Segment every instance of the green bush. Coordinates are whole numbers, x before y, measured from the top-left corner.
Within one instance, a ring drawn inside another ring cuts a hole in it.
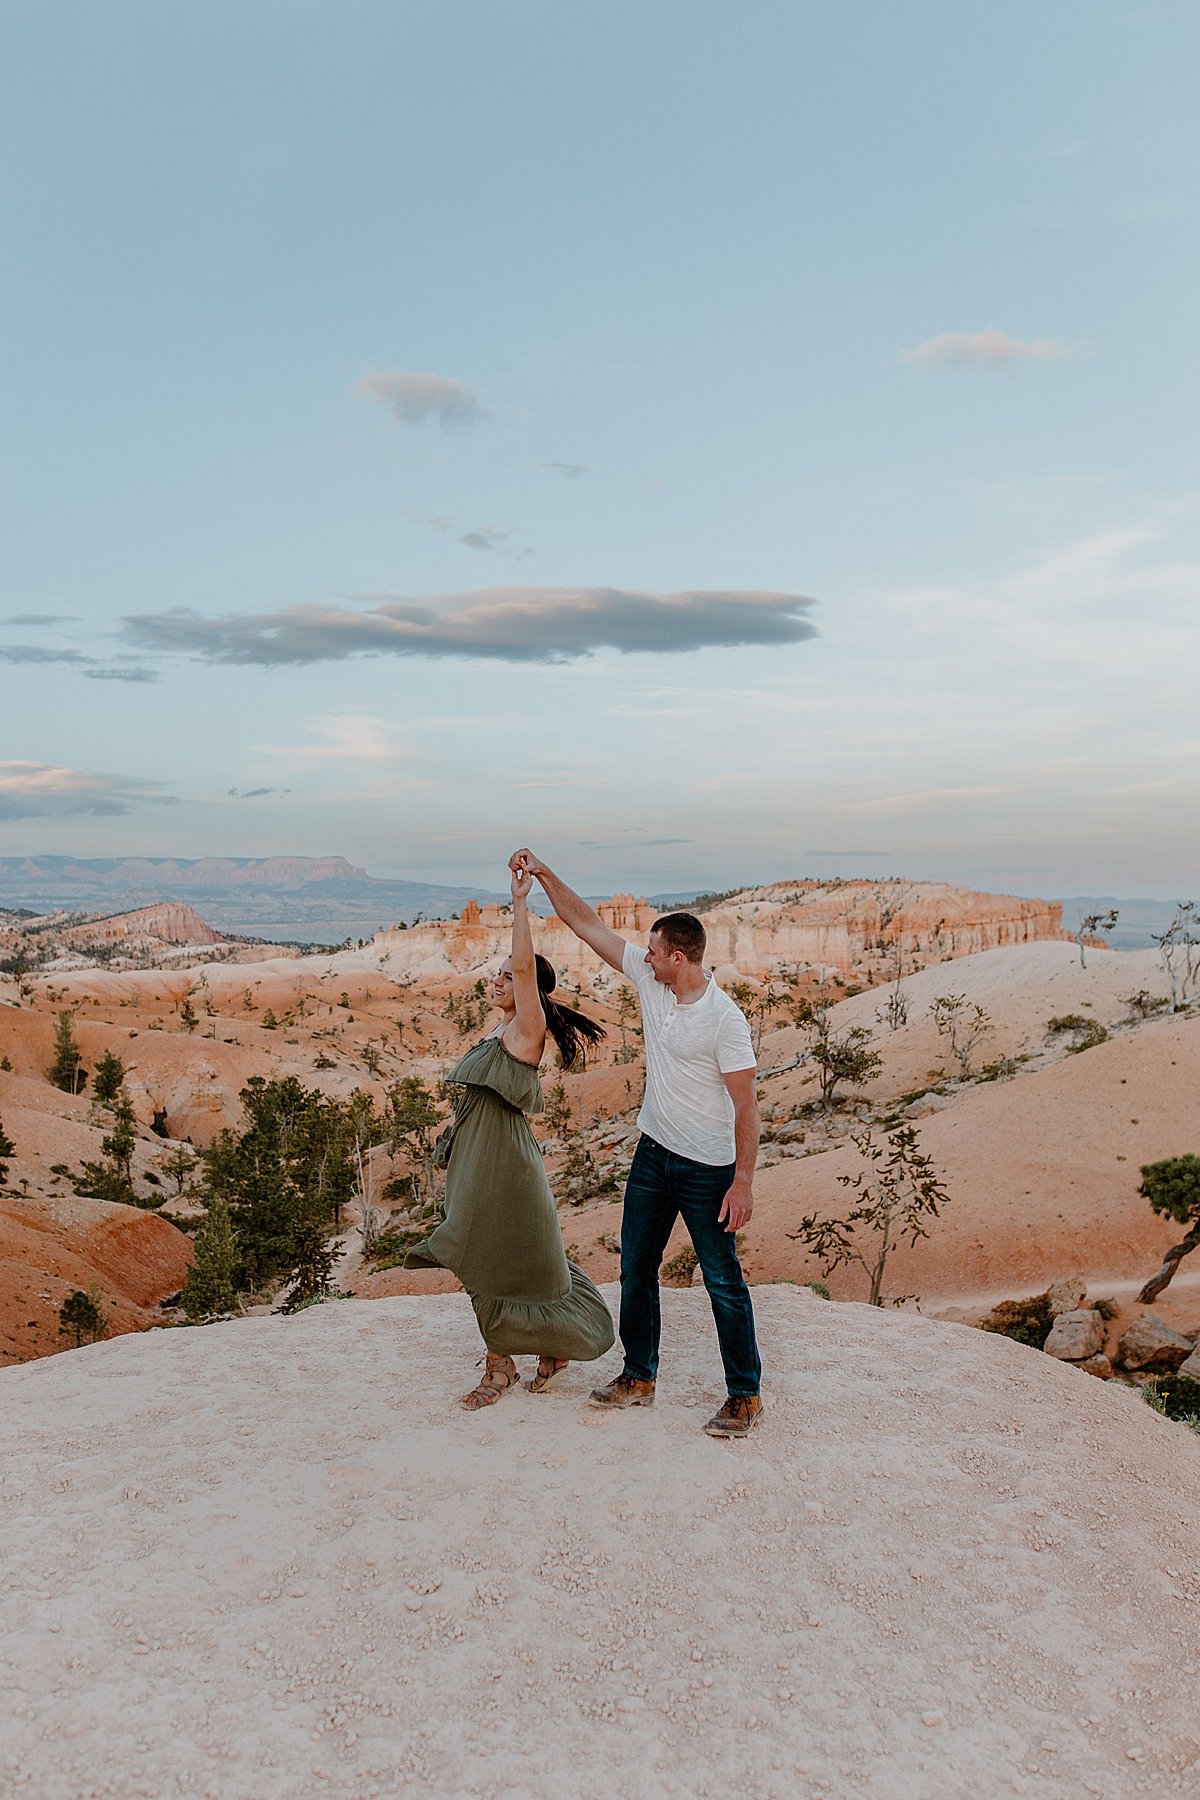
[[[1002,1301],[980,1324],[980,1329],[1008,1337],[1014,1341],[1041,1350],[1053,1324],[1049,1295],[1043,1293],[1025,1299]]]
[[[1147,1384],[1142,1390],[1143,1399],[1157,1412],[1200,1433],[1200,1383],[1184,1376],[1166,1376]]]
[[[1048,1035],[1055,1036],[1071,1033],[1073,1041],[1068,1045],[1068,1053],[1080,1053],[1107,1040],[1109,1033],[1097,1019],[1088,1018],[1081,1014],[1069,1014],[1053,1017],[1046,1022]]]

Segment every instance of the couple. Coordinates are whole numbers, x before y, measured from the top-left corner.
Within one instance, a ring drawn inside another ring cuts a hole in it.
[[[621,1237],[620,1333],[625,1359],[622,1374],[590,1395],[593,1406],[615,1409],[654,1401],[660,1334],[659,1268],[675,1218],[681,1214],[697,1253],[715,1318],[729,1398],[705,1428],[714,1437],[743,1438],[758,1423],[760,1370],[751,1299],[736,1252],[735,1234],[752,1216],[751,1183],[758,1143],[754,1053],[746,1018],[702,968],[706,939],[699,919],[677,912],[656,921],[645,952],[624,940],[527,848],[510,857],[513,916],[512,948],[491,989],[502,1018],[492,1033],[467,1052],[447,1078],[459,1091],[453,1123],[441,1144],[447,1170],[445,1220],[410,1259],[451,1268],[471,1295],[487,1351],[484,1379],[461,1403],[472,1410],[493,1404],[518,1382],[514,1354],[535,1354],[539,1360],[528,1390],[544,1393],[572,1362],[603,1356],[615,1340],[611,1316],[595,1285],[565,1255],[555,1205],[526,1115],[543,1110],[538,1068],[549,1032],[566,1070],[605,1032],[596,1022],[553,1001],[556,978],[551,965],[534,951],[526,900],[537,877],[561,921],[636,987],[642,1010],[647,1070],[639,1140],[625,1190]]]

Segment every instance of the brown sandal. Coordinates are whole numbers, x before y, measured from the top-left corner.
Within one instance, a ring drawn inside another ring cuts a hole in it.
[[[524,1384],[527,1391],[534,1393],[545,1393],[552,1385],[569,1367],[568,1361],[542,1356],[539,1360],[537,1374]]]
[[[460,1404],[468,1410],[475,1410],[495,1404],[503,1394],[518,1384],[518,1371],[510,1356],[488,1353],[482,1361],[486,1366],[484,1378],[475,1389],[461,1397]]]

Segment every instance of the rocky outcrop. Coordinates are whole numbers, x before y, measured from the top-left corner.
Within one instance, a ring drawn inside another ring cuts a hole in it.
[[[1153,1312],[1144,1312],[1132,1323],[1121,1338],[1117,1358],[1128,1370],[1175,1373],[1192,1355],[1193,1345],[1190,1339],[1175,1331]]]
[[[1051,1318],[1055,1319],[1061,1314],[1073,1311],[1081,1307],[1087,1292],[1087,1284],[1084,1276],[1079,1275],[1055,1281],[1046,1292]]]
[[[61,931],[61,940],[65,945],[82,949],[92,945],[127,943],[213,946],[225,941],[189,905],[179,902],[165,902],[67,927]]]
[[[1076,1309],[1062,1312],[1057,1316],[1043,1347],[1047,1354],[1062,1360],[1081,1363],[1100,1354],[1104,1349],[1105,1333],[1103,1320],[1099,1311],[1094,1309]]]
[[[905,968],[1032,941],[1068,941],[1058,903],[956,889],[942,884],[899,881],[818,883],[799,881],[746,890],[702,915],[709,942],[707,961],[713,968],[755,981],[766,980],[782,968],[800,966],[851,976],[881,975],[902,958]],[[374,940],[395,970],[433,975],[476,970],[506,949],[511,920],[508,907],[469,902],[459,920],[420,924],[410,930],[382,932]],[[572,981],[593,979],[597,959],[553,914],[538,926],[538,948]],[[617,895],[597,908],[607,925],[635,942],[643,943],[660,910],[631,895]]]
[[[96,1285],[113,1334],[144,1329],[158,1319],[160,1302],[179,1291],[193,1256],[191,1241],[165,1219],[139,1208],[86,1199],[6,1196],[0,1199],[0,1363],[25,1361],[64,1347],[58,1331],[58,1309],[71,1290]]]

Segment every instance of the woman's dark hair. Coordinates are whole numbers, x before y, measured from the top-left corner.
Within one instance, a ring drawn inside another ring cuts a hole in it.
[[[575,1009],[567,1008],[550,998],[557,984],[556,971],[546,958],[537,953],[535,960],[538,990],[547,1023],[547,1028],[557,1047],[562,1068],[570,1069],[586,1048],[606,1036],[605,1029],[595,1021]]]

